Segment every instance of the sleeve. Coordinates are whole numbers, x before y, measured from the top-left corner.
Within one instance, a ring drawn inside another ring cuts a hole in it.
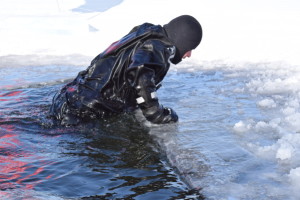
[[[143,114],[148,121],[159,124],[165,123],[176,122],[178,121],[178,117],[176,113],[173,109],[165,107],[160,104],[159,103],[156,93],[156,86],[154,82],[154,73],[150,71],[141,74],[138,79],[138,84],[136,88],[137,94],[138,96],[136,100],[143,113]]]
[[[148,44],[141,48],[136,51],[132,58],[132,63],[130,67],[129,77],[129,81],[134,89],[136,90],[137,97],[136,100],[146,119],[150,122],[160,124],[165,123],[176,122],[178,121],[178,117],[176,113],[173,109],[165,107],[160,104],[156,94],[157,87],[156,84],[156,76],[158,72],[163,71],[165,58],[164,56],[164,52],[158,51],[154,52],[152,45]]]

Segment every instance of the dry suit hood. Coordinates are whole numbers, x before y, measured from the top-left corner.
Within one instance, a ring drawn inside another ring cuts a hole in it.
[[[175,64],[179,63],[182,59],[183,55],[187,52],[194,49],[200,44],[202,37],[202,28],[199,22],[193,17],[189,15],[184,15],[177,17],[172,20],[167,24],[166,23],[163,27],[167,33],[168,37],[175,46],[176,48],[176,52],[175,57],[170,61],[174,64]]]

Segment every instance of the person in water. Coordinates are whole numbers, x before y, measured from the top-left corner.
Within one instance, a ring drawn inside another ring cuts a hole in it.
[[[128,112],[132,112],[140,107],[143,114],[148,121],[159,124],[179,121],[175,110],[161,105],[157,97],[156,92],[169,69],[170,63],[177,64],[187,57],[191,56],[192,50],[196,48],[200,43],[202,38],[202,28],[200,24],[194,17],[187,15],[183,15],[173,19],[169,23],[162,26],[147,23],[134,27],[129,33],[119,40],[113,43],[105,50],[93,59],[89,67],[85,70],[80,72],[74,80],[65,86],[54,96],[49,115],[60,121],[61,125],[75,125],[82,121]]]

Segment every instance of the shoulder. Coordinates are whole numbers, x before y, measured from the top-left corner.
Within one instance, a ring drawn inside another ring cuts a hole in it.
[[[154,26],[154,24],[148,23],[145,23],[138,25],[132,28],[130,32],[129,33],[129,34],[135,32],[139,32],[145,30],[146,30],[150,27]]]
[[[136,36],[145,35],[145,34],[150,35],[153,37],[166,37],[166,34],[162,26],[160,25],[155,25],[151,23],[146,22],[133,28],[129,33],[131,33],[135,32],[136,34]]]
[[[157,38],[153,37],[146,40],[140,45],[140,49],[150,52],[157,55],[161,55],[163,57],[168,59],[169,57],[174,55],[175,53],[175,49],[176,49],[174,45],[164,38]]]

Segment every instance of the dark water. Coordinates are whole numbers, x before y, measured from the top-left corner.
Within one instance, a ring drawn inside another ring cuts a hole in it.
[[[198,191],[190,190],[173,169],[169,166],[159,148],[148,133],[149,129],[139,122],[132,115],[125,115],[104,120],[99,120],[76,127],[61,127],[54,125],[52,121],[46,117],[52,97],[63,84],[47,85],[38,84],[27,88],[5,89],[0,89],[0,199],[133,199],[203,199]]]

